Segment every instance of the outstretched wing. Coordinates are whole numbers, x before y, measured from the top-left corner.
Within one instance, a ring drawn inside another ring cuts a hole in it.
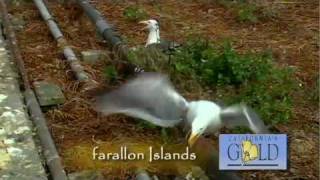
[[[157,73],[140,73],[140,75],[123,85],[118,89],[109,93],[96,97],[95,108],[96,110],[101,112],[106,115],[117,113],[121,113],[148,121],[158,126],[169,127],[173,126],[180,122],[187,109],[188,103],[181,95],[177,93],[171,84],[167,76]]]
[[[222,109],[222,110],[220,114],[221,119],[224,125],[228,127],[242,126],[246,126],[248,127],[254,132],[259,134],[268,133],[270,132],[267,127],[264,123],[263,121],[254,110],[246,106],[242,105],[236,105],[234,106],[229,107]]]

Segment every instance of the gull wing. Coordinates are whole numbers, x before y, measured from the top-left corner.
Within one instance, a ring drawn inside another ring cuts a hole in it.
[[[174,89],[167,76],[157,73],[149,73],[145,72],[121,86],[120,88],[111,92],[95,97],[96,101],[94,106],[96,110],[101,112],[106,115],[117,113],[121,113],[148,121],[153,124],[164,127],[171,127],[180,122],[186,113],[188,104],[186,100]]]
[[[254,110],[244,105],[236,105],[222,109],[221,114],[220,112],[220,117],[223,123],[226,127],[245,126],[249,127],[253,132],[260,134],[266,133],[270,133],[270,132],[267,127],[264,123],[263,121]]]

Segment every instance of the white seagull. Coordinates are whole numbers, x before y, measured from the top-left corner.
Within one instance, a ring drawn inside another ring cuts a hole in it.
[[[122,113],[129,116],[145,120],[155,125],[163,127],[172,127],[181,123],[185,123],[191,127],[191,134],[188,139],[188,143],[191,147],[201,135],[205,133],[216,133],[220,128],[225,127],[246,126],[256,133],[267,133],[268,129],[256,113],[250,108],[244,105],[236,105],[224,108],[213,102],[202,100],[188,102],[175,90],[167,76],[159,73],[145,72],[140,74],[136,77],[123,85],[118,89],[94,98],[96,101],[94,106],[96,110],[106,115],[117,113]]]
[[[160,30],[159,21],[154,19],[150,19],[150,20],[141,21],[138,23],[147,25],[142,29],[148,29],[149,32],[148,37],[146,42],[145,47],[156,46],[165,51],[172,50],[180,46],[180,45],[172,41],[167,41],[160,39]]]
[[[145,25],[144,29],[148,29],[149,31],[148,37],[146,42],[145,47],[146,47],[152,44],[159,44],[160,42],[160,30],[158,21],[154,19],[149,19],[151,20],[141,21],[138,23],[142,24],[146,24],[146,27]]]

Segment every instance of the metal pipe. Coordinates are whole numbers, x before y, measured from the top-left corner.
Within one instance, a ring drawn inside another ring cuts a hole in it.
[[[67,176],[62,166],[60,158],[58,154],[52,138],[47,126],[45,118],[38,103],[35,95],[29,83],[28,77],[24,65],[23,59],[17,44],[17,40],[13,29],[11,24],[9,20],[7,8],[4,0],[0,0],[0,12],[2,12],[2,17],[4,26],[6,31],[13,57],[18,68],[21,77],[23,82],[24,90],[25,90],[24,95],[27,107],[36,127],[37,131],[46,161],[48,167],[53,179],[56,180],[67,180]]]
[[[78,81],[85,82],[83,81],[88,81],[89,77],[88,77],[87,73],[84,72],[83,68],[80,63],[72,49],[68,44],[57,24],[54,20],[46,6],[43,1],[44,0],[33,0],[33,1],[37,7],[43,19],[47,24],[51,32],[51,33],[57,42],[59,47],[63,48],[63,53],[67,60]]]
[[[112,61],[116,64],[117,68],[125,67],[126,71],[129,73],[133,73],[139,71],[143,71],[143,69],[134,64],[130,63],[128,60],[128,54],[129,50],[125,43],[123,43],[120,37],[116,34],[112,28],[112,27],[105,19],[101,13],[97,10],[86,0],[77,0],[77,2],[82,8],[92,22],[96,27],[99,34],[111,45],[112,49],[118,60]]]
[[[122,43],[121,39],[116,35],[112,28],[106,21],[103,17],[101,13],[97,10],[86,0],[77,0],[78,3],[83,9],[86,13],[90,20],[95,23],[96,26],[98,31],[103,37],[106,40],[114,47]]]

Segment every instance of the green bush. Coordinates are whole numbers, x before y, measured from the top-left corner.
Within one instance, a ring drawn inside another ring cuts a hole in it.
[[[238,12],[238,19],[241,21],[247,22],[251,22],[254,23],[258,21],[258,17],[256,16],[257,10],[255,6],[254,5],[244,4],[240,6]]]
[[[260,81],[251,82],[247,84],[242,86],[239,90],[238,94],[230,97],[225,97],[226,100],[231,103],[244,102],[256,109],[264,120],[270,124],[275,124],[283,122],[287,122],[290,118],[292,111],[293,106],[292,101],[292,93],[295,88],[295,86],[291,77],[292,73],[290,69],[279,69],[274,67],[266,74],[260,76]]]
[[[249,22],[254,23],[258,21],[258,10],[255,4],[248,2],[250,1],[244,0],[235,0],[237,1],[231,0],[217,0],[219,1],[217,2],[225,7],[233,10],[237,16],[237,19],[242,22]]]
[[[116,68],[114,66],[110,65],[108,66],[106,66],[104,70],[104,74],[106,78],[110,81],[114,81],[118,78],[118,74]]]
[[[188,41],[183,48],[176,52],[172,58],[174,62],[174,66],[175,70],[181,73],[187,73],[185,74],[195,73],[204,84],[209,86],[214,85],[233,85],[238,86],[238,85],[247,83],[249,81],[259,78],[264,78],[263,74],[268,72],[272,66],[269,55],[267,53],[259,55],[251,54],[240,55],[234,50],[229,42],[225,42],[220,46],[214,46],[213,44],[209,43],[202,39]]]
[[[148,15],[144,9],[140,7],[136,6],[128,6],[130,7],[125,8],[123,14],[127,20],[128,19],[130,21],[137,21],[145,19],[149,16]]]
[[[235,51],[230,43],[226,42],[221,45],[215,45],[202,39],[190,40],[183,48],[182,48],[173,55],[173,67],[175,72],[175,76],[184,75],[188,74],[191,77],[196,77],[195,80],[199,82],[204,86],[210,87],[216,90],[216,97],[219,97],[229,104],[243,102],[256,109],[265,121],[269,123],[274,124],[281,122],[287,122],[291,116],[292,104],[291,96],[295,87],[291,69],[277,67],[270,52],[258,53],[252,53],[240,54]]]
[[[129,62],[130,62],[144,68],[145,71],[160,71],[160,72],[168,67],[169,62],[168,61],[168,56],[162,53],[161,50],[155,47],[150,47],[146,48],[142,46],[138,47],[134,47],[136,48],[130,50],[128,54],[128,58]]]
[[[147,121],[140,119],[136,119],[137,123],[137,127],[141,129],[155,129],[159,128],[159,127]]]

